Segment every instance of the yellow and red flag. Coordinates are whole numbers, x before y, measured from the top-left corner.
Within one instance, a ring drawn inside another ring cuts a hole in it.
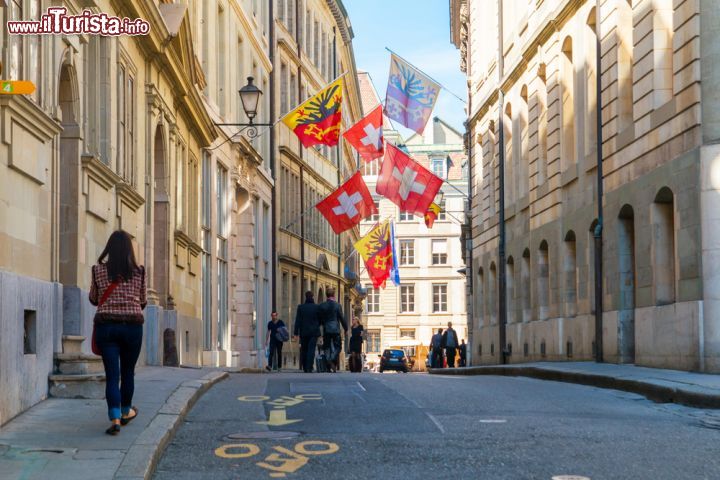
[[[441,210],[440,206],[433,202],[429,206],[424,216],[425,225],[428,229],[432,228],[434,222],[438,217]]]
[[[283,122],[294,131],[305,148],[320,144],[331,146],[337,145],[340,136],[341,112],[341,107],[343,92],[343,78],[338,78],[292,111],[285,115]]]
[[[374,227],[362,238],[354,244],[355,247],[363,259],[369,276],[372,281],[374,288],[385,287],[386,281],[390,276],[393,265],[393,258],[391,236],[391,225],[389,220],[386,221]]]

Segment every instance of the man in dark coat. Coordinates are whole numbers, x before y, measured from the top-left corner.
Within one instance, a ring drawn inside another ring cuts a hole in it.
[[[335,299],[335,289],[330,286],[327,290],[327,300],[320,305],[320,309],[323,328],[323,346],[327,353],[331,371],[337,371],[339,364],[339,359],[342,343],[340,331],[341,326],[346,334],[348,329],[346,321],[343,314],[341,305]]]
[[[443,329],[439,328],[436,334],[433,335],[431,339],[430,351],[431,357],[431,368],[443,368],[443,361],[442,363],[443,354],[442,349]]]
[[[452,327],[452,322],[448,322],[448,327],[445,331],[442,336],[442,346],[445,350],[447,360],[447,364],[448,368],[454,368],[455,364],[455,360],[456,350],[458,348],[459,344],[457,335],[455,331]]]
[[[467,362],[467,346],[464,339],[462,339],[459,348],[459,355],[460,359],[459,364],[460,367],[465,367]]]
[[[314,294],[310,291],[305,292],[305,303],[298,306],[293,331],[294,338],[300,337],[300,358],[304,372],[311,373],[313,369],[317,339],[321,335],[320,328],[320,318],[318,306],[314,301]]]

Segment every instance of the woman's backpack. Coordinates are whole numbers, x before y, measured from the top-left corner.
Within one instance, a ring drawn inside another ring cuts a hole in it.
[[[275,336],[277,341],[282,342],[286,342],[289,340],[290,336],[288,331],[286,327],[281,325],[276,330]]]

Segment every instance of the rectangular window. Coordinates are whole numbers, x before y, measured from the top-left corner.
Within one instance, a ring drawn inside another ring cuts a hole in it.
[[[286,62],[282,62],[281,65],[280,75],[281,97],[281,115],[285,114],[290,110],[289,101],[288,69]]]
[[[288,109],[295,108],[298,104],[298,88],[297,77],[294,72],[290,76],[290,95],[289,93],[290,101],[290,105]]]
[[[380,211],[379,201],[374,202],[377,212],[369,217],[370,222],[378,222],[380,219]]]
[[[201,222],[204,228],[210,229],[211,223],[211,212],[212,208],[211,201],[212,196],[211,179],[212,172],[211,169],[211,159],[209,151],[203,151],[202,167],[201,208]]]
[[[217,334],[218,332],[217,343],[217,349],[225,349],[227,344],[226,340],[228,329],[228,273],[227,240],[218,237],[217,241],[217,245],[218,289]]]
[[[375,159],[369,162],[363,164],[363,175],[368,176],[377,176],[379,169],[379,163],[380,159]]]
[[[444,198],[440,203],[439,205],[440,209],[440,213],[438,215],[438,220],[446,220],[446,203]]]
[[[367,291],[366,302],[366,309],[367,313],[380,313],[380,293],[379,289],[375,289],[372,284],[366,284],[365,287]]]
[[[446,160],[443,158],[435,158],[431,160],[432,173],[442,179],[446,179]]]
[[[414,285],[401,285],[400,290],[400,313],[414,312]]]
[[[399,221],[403,222],[404,221],[413,221],[414,217],[413,213],[411,212],[406,212],[400,211],[399,216]]]
[[[225,238],[227,237],[227,227],[228,221],[227,217],[228,213],[227,198],[227,181],[228,171],[222,166],[218,164],[217,171],[217,183],[216,188],[217,196],[216,200],[217,204],[217,225],[216,227],[218,235]]]
[[[184,218],[185,213],[184,209],[184,205],[186,201],[184,188],[185,184],[185,171],[186,167],[185,152],[185,147],[182,143],[178,143],[176,147],[177,156],[176,161],[176,228],[179,230],[183,230],[185,225]]]
[[[447,284],[433,284],[433,313],[443,312],[447,312]]]
[[[400,331],[400,339],[407,339],[414,340],[415,338],[415,329],[409,329],[401,328]]]
[[[117,123],[117,162],[116,169],[118,174],[124,177],[125,165],[125,145],[126,139],[125,135],[126,131],[126,123],[125,108],[126,100],[125,77],[125,68],[122,64],[118,66],[117,91],[118,97],[117,106],[118,110],[117,115],[118,122]]]
[[[312,57],[314,65],[319,69],[319,61],[320,57],[319,50],[320,46],[319,33],[319,22],[314,20],[313,37],[313,52]]]
[[[203,229],[201,241],[202,255],[201,261],[202,275],[202,306],[203,338],[204,350],[212,350],[212,291],[211,252],[211,235],[209,229]]]
[[[414,265],[414,240],[400,240],[400,265]]]
[[[443,265],[447,264],[447,240],[443,239],[439,240],[432,240],[432,265]]]
[[[271,256],[271,245],[270,216],[270,209],[269,204],[263,203],[263,245],[263,259],[266,264],[270,262]]]
[[[226,112],[225,90],[224,88],[226,80],[226,47],[225,18],[224,11],[220,6],[217,13],[216,37],[217,57],[217,66],[216,101],[219,107],[221,116],[224,116]]]
[[[381,330],[367,330],[367,349],[368,353],[379,353],[381,348]]]

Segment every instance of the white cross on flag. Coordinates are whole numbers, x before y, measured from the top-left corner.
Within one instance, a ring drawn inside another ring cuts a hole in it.
[[[436,176],[396,147],[388,143],[376,187],[376,192],[386,197],[399,206],[401,211],[413,213],[420,216],[424,216],[429,206],[433,201],[442,184],[443,180]]]
[[[383,117],[382,106],[378,105],[374,110],[346,131],[343,136],[358,152],[366,163],[376,158],[382,157],[384,152],[383,123]]]
[[[378,212],[373,200],[359,170],[335,191],[315,206],[328,221],[335,233],[339,234],[359,224],[361,220]]]

